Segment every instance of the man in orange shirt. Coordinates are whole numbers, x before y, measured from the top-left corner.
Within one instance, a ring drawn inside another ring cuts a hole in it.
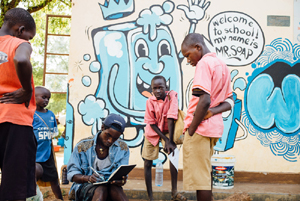
[[[0,189],[0,201],[11,200],[23,200],[36,194],[35,174],[36,140],[32,129],[33,115],[35,110],[34,85],[32,75],[32,66],[30,62],[30,57],[32,50],[30,43],[28,41],[34,37],[36,32],[36,26],[34,20],[29,12],[21,8],[15,8],[8,11],[5,15],[3,24],[0,30],[0,70],[1,74],[0,79],[0,166],[2,174]]]

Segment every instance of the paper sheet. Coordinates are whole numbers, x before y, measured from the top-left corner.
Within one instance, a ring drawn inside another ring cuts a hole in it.
[[[176,169],[178,173],[179,154],[179,151],[176,147],[174,150],[174,155],[173,157],[173,153],[172,153],[168,155],[169,159]]]

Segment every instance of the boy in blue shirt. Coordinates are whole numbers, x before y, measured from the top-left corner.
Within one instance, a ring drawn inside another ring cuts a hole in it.
[[[36,106],[36,110],[34,115],[33,124],[34,133],[36,137],[38,145],[37,149],[36,158],[36,162],[42,166],[43,170],[43,174],[41,180],[45,182],[50,182],[52,190],[56,198],[63,200],[63,199],[58,179],[58,175],[56,167],[51,142],[52,144],[52,137],[56,135],[58,132],[57,128],[57,124],[55,116],[52,111],[44,108],[48,105],[51,94],[49,90],[43,87],[36,87],[35,90]]]

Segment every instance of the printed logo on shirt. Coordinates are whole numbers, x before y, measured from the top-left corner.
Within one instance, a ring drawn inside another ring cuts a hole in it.
[[[54,122],[54,117],[51,116],[49,122]]]
[[[7,57],[8,57],[6,53],[0,51],[0,65],[6,62],[8,62]]]
[[[38,132],[39,140],[50,140],[51,138],[51,132],[47,131],[40,131],[42,132]]]

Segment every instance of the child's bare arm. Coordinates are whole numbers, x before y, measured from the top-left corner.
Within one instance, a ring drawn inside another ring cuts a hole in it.
[[[150,124],[151,127],[164,141],[168,141],[169,140],[161,131],[156,124]]]
[[[168,153],[172,153],[176,147],[176,146],[173,139],[175,127],[175,122],[173,121],[176,121],[172,118],[168,118],[167,120],[168,120],[169,139],[170,138],[169,140],[170,144],[168,145],[167,150]],[[174,156],[174,153],[173,154]]]
[[[209,108],[204,118],[204,120],[209,118],[213,116],[214,115],[225,112],[226,111],[231,110],[232,106],[229,102],[225,101],[224,101],[217,106],[212,108]],[[228,98],[232,100],[232,103],[234,103],[234,101],[233,96],[232,96]]]
[[[174,132],[175,125],[174,121],[176,121],[172,118],[168,118],[167,121],[168,119],[168,126],[169,134],[170,140],[169,138],[170,142],[171,142],[175,144],[173,140]]]
[[[174,143],[172,144],[169,139],[169,138],[166,137],[161,131],[156,124],[150,124],[151,128],[165,141],[165,145],[164,150],[169,154],[175,149],[175,145]]]

